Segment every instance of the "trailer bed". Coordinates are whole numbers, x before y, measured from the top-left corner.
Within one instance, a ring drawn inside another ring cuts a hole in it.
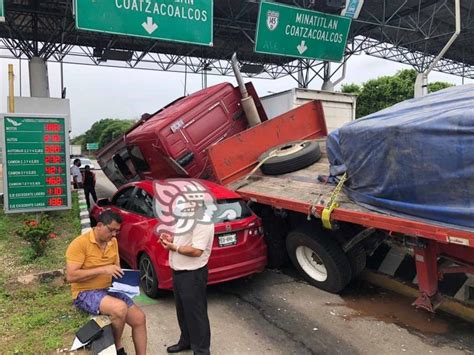
[[[324,140],[319,140],[323,154],[321,159],[316,163],[306,168],[287,174],[272,176],[264,175],[259,171],[245,181],[238,180],[228,185],[231,188],[247,199],[277,207],[320,217],[323,210],[334,191],[336,185],[318,182],[318,175],[329,176],[329,163],[327,157]],[[458,244],[468,246],[474,246],[474,232],[459,227],[446,225],[442,223],[421,218],[396,214],[385,213],[369,209],[357,204],[351,200],[341,191],[337,199],[339,207],[332,212],[331,219],[382,229],[392,232],[397,232],[412,236],[433,239],[441,242]]]
[[[217,181],[235,190],[247,199],[271,206],[320,217],[335,188],[332,184],[320,183],[317,179],[318,175],[328,176],[329,172],[329,164],[326,153],[325,141],[327,133],[321,104],[316,101],[300,107],[228,139],[210,148],[209,154]],[[445,243],[474,247],[474,231],[458,226],[448,225],[434,221],[406,215],[384,213],[368,209],[350,200],[342,191],[338,197],[339,207],[332,212],[330,220],[347,222],[412,236],[425,238]],[[258,163],[258,157],[270,148],[289,141],[303,139],[315,139],[319,141],[323,155],[318,162],[304,169],[283,175],[273,176],[263,175],[259,170],[243,181]]]

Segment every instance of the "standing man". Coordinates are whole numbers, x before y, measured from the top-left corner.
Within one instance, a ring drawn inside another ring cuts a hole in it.
[[[118,292],[109,292],[108,289],[111,285],[113,276],[118,277],[124,276],[120,265],[117,240],[115,236],[120,230],[121,216],[112,211],[106,210],[98,218],[97,226],[72,241],[66,252],[67,265],[66,265],[67,281],[71,283],[72,296],[76,307],[90,314],[104,314],[109,316],[111,320],[113,333],[118,355],[126,355],[121,339],[125,324],[132,326],[132,337],[137,355],[146,355],[147,337],[145,316],[141,309],[125,294]]]
[[[82,174],[79,167],[81,166],[81,161],[78,157],[73,161],[73,165],[71,168],[71,174],[73,178],[74,189],[82,188],[83,186],[83,181]]]
[[[85,166],[84,175],[84,181],[83,181],[85,197],[88,210],[90,209],[90,196],[91,194],[94,201],[95,202],[97,202],[97,197],[95,189],[96,182],[96,178],[95,173],[91,172],[89,164]]]
[[[210,355],[210,327],[207,310],[207,298],[206,291],[208,276],[208,270],[207,265],[210,254],[214,236],[214,224],[210,222],[200,223],[205,212],[205,207],[201,205],[196,208],[196,223],[193,229],[186,233],[172,237],[164,234],[159,237],[163,246],[169,250],[169,262],[173,272],[173,284],[177,315],[181,335],[178,343],[167,348],[167,353],[175,353],[192,349],[195,355]]]

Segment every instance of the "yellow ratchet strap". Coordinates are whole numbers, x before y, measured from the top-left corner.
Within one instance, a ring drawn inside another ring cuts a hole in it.
[[[332,194],[329,201],[324,209],[323,208],[321,219],[322,219],[323,227],[327,229],[332,229],[330,218],[333,210],[340,206],[339,205],[336,201],[341,189],[347,178],[347,173],[344,173],[336,187],[332,193]]]

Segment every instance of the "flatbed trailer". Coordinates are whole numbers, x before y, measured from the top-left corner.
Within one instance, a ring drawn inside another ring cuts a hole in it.
[[[438,282],[446,273],[474,273],[474,231],[457,226],[447,225],[430,220],[375,211],[354,203],[342,192],[334,196],[335,185],[318,182],[317,175],[328,176],[329,168],[325,146],[327,132],[321,102],[314,101],[231,137],[211,147],[208,154],[218,182],[232,188],[246,199],[256,204],[258,210],[266,216],[273,213],[273,218],[264,219],[264,227],[271,231],[267,237],[268,247],[286,247],[294,264],[311,284],[336,293],[365,267],[365,257],[385,238],[393,237],[412,247],[414,252],[420,296],[413,304],[433,312],[442,300],[438,292]],[[281,175],[265,175],[258,171],[250,174],[258,164],[261,154],[276,146],[297,140],[318,140],[323,154],[320,160],[307,168]],[[331,224],[340,227],[333,230],[323,230],[319,221],[331,198],[337,198],[338,207],[330,213]],[[440,256],[452,261],[449,267],[437,265]],[[328,284],[327,279],[333,276],[337,281]],[[346,256],[347,260],[342,259],[341,253]],[[343,275],[352,272],[351,277]],[[348,272],[347,264],[352,268]],[[307,241],[311,238],[317,242]]]

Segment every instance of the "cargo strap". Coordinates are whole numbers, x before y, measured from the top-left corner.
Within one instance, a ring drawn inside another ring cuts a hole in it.
[[[336,200],[347,178],[347,173],[344,173],[333,192],[331,196],[329,201],[324,209],[323,209],[321,217],[322,221],[323,227],[327,229],[332,229],[332,225],[330,219],[333,210],[340,206],[339,205]]]
[[[240,180],[238,184],[234,185],[232,189],[237,190],[247,185],[248,185],[248,181],[250,177],[252,177],[255,172],[268,160],[273,157],[276,156],[276,151],[273,151],[266,157],[260,161],[258,163],[251,171]]]

